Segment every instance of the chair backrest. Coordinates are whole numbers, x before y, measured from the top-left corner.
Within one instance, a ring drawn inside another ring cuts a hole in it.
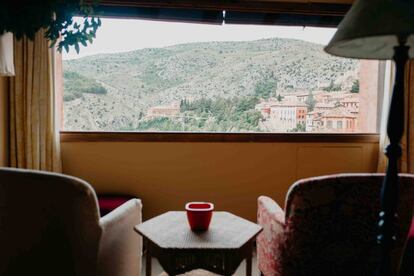
[[[376,238],[378,234],[378,216],[380,208],[380,194],[383,178],[383,174],[342,174],[329,176],[311,178],[298,181],[289,190],[285,208],[286,212],[286,224],[284,240],[281,244],[281,251],[283,262],[283,268],[282,275],[374,275],[378,265],[379,252]],[[400,197],[398,208],[398,223],[396,227],[397,239],[394,246],[392,256],[395,275],[397,275],[413,213],[414,201],[414,176],[401,174],[399,179]]]
[[[90,185],[80,179],[58,174],[16,169],[0,168],[0,275],[95,275],[98,249],[101,232],[96,196]]]

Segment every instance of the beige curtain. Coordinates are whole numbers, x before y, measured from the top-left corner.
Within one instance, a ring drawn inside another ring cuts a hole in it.
[[[402,173],[414,173],[414,93],[414,61],[409,61],[406,67],[405,84],[405,131],[401,141],[402,151],[402,156],[400,166]],[[384,148],[389,142],[386,135],[386,125],[388,114],[389,105],[393,82],[392,78],[385,87],[383,111],[380,134],[380,150],[378,166],[378,172],[385,172],[386,169],[387,159],[384,153]],[[389,73],[385,75],[394,76],[394,66],[390,66]]]
[[[389,140],[387,136],[387,127],[389,108],[392,92],[394,80],[395,70],[395,66],[391,61],[386,62],[384,85],[384,93],[383,98],[382,111],[380,121],[380,131],[379,129],[380,134],[379,149],[378,161],[377,172],[385,172],[387,164],[387,159],[385,155],[384,148],[389,144]]]
[[[402,150],[403,154],[401,160],[401,172],[408,173],[414,173],[414,110],[414,61],[410,61],[406,67],[405,86],[405,121],[406,123],[404,135],[401,142]]]
[[[14,47],[15,77],[10,78],[10,150],[10,160],[12,168],[13,167],[60,172],[61,168],[59,136],[55,106],[56,99],[55,91],[53,58],[54,52],[49,46],[48,42],[44,37],[44,31],[42,30],[36,34],[34,39],[23,38],[19,40],[15,40]]]
[[[1,34],[0,37],[0,76],[13,76],[14,74],[13,52],[13,34],[9,32]]]

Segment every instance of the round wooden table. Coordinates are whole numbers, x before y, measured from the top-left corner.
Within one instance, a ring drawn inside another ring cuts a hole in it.
[[[147,248],[146,265],[146,275],[151,276],[151,257],[157,258],[163,268],[170,276],[184,273],[192,270],[201,268],[219,274],[231,276],[235,272],[242,261],[246,258],[246,275],[251,276],[252,270],[252,264],[253,242],[262,229],[259,225],[227,212],[214,212],[210,226],[208,230],[203,232],[194,232],[190,230],[185,212],[175,211],[171,211],[158,216],[136,226],[135,231],[142,235]]]

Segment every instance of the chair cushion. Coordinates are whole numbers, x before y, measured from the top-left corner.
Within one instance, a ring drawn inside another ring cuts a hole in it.
[[[136,197],[130,195],[110,194],[98,194],[98,200],[100,211],[101,216],[103,216],[120,206],[129,200]]]

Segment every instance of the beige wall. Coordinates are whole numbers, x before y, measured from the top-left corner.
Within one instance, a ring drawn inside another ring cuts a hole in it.
[[[7,138],[8,136],[7,103],[8,102],[7,95],[7,78],[5,77],[0,77],[0,167],[3,166],[7,166],[8,164],[8,142]]]
[[[269,195],[283,206],[287,190],[294,181],[304,177],[343,172],[375,172],[378,152],[378,143],[220,143],[136,142],[63,142],[62,147],[63,169],[64,173],[80,177],[91,183],[98,192],[119,192],[132,194],[142,199],[144,206],[144,217],[148,218],[169,210],[182,210],[186,201],[212,201],[218,210],[228,210],[252,220],[256,218],[256,200],[259,195]]]
[[[359,74],[360,84],[360,88],[359,97],[360,101],[359,110],[360,110],[358,118],[359,122],[359,132],[368,133],[373,133],[377,132],[377,123],[379,118],[377,113],[378,107],[378,95],[380,87],[380,76],[379,71],[380,65],[379,61],[373,60],[360,60],[360,70]]]

